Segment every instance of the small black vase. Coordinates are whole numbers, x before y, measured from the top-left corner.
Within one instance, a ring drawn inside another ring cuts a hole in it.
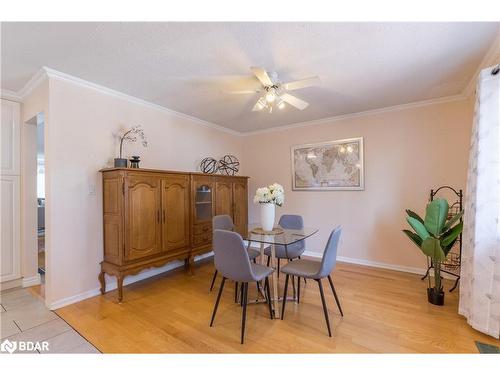
[[[130,158],[131,168],[139,168],[140,158],[139,156],[132,156],[131,160]]]
[[[127,168],[128,162],[128,160],[124,158],[115,158],[114,161],[114,167],[121,168]]]
[[[429,303],[440,306],[444,305],[444,298],[445,294],[443,290],[439,291],[441,292],[435,292],[437,291],[433,288],[429,288],[427,289],[428,301]]]

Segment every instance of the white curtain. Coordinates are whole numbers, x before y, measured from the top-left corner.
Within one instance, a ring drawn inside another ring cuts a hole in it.
[[[482,70],[479,76],[476,92],[476,100],[469,160],[465,205],[460,292],[459,313],[465,316],[472,327],[498,339],[500,335],[500,73],[492,74],[497,68],[493,67]]]

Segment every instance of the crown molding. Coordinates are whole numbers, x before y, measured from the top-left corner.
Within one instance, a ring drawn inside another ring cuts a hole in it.
[[[245,136],[255,135],[287,130],[291,129],[316,125],[350,119],[385,113],[398,111],[443,103],[465,100],[466,98],[463,94],[449,96],[409,103],[365,111],[330,117],[314,120],[289,124],[281,126],[253,131],[242,133]]]
[[[18,93],[8,90],[1,89],[1,97],[5,99],[21,102],[45,80],[49,77],[66,81],[88,88],[137,104],[162,111],[183,119],[189,120],[204,126],[235,136],[249,136],[282,131],[290,129],[315,125],[390,112],[455,101],[465,100],[473,94],[477,77],[480,71],[485,67],[500,61],[500,26],[498,35],[479,65],[476,71],[465,88],[460,94],[449,96],[385,107],[342,115],[295,123],[260,130],[240,132],[190,115],[172,110],[168,108],[121,92],[47,67],[44,67],[35,73]]]
[[[477,80],[481,70],[495,64],[500,63],[500,25],[498,28],[497,36],[480,63],[471,79],[462,93],[465,97],[470,97],[474,92]]]
[[[150,108],[162,111],[177,117],[195,122],[203,126],[211,128],[233,135],[240,135],[240,133],[231,129],[226,128],[211,122],[203,120],[193,116],[172,110],[163,106],[138,98],[104,86],[64,73],[58,71],[47,67],[42,68],[48,77],[67,81],[78,85],[84,87],[92,89],[108,95]]]
[[[3,99],[4,99],[17,102],[22,102],[22,97],[17,93],[13,91],[9,90],[1,89],[0,93],[0,97]]]

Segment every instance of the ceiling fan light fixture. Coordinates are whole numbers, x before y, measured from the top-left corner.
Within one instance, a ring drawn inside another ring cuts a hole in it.
[[[260,98],[257,103],[257,108],[260,110],[264,109],[266,106],[266,100],[264,98]]]
[[[276,97],[275,93],[273,92],[268,92],[265,97],[265,98],[268,103],[273,103],[275,101]]]
[[[284,107],[286,106],[284,101],[280,99],[277,105],[278,109],[282,110],[282,109],[286,108]]]

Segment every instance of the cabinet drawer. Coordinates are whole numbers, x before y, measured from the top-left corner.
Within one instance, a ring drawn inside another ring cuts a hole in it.
[[[203,244],[210,243],[212,240],[212,233],[210,232],[206,232],[208,233],[195,235],[193,237],[193,246],[197,246]]]
[[[212,224],[210,223],[203,223],[205,224],[200,224],[194,225],[193,232],[194,235],[205,234],[210,233],[211,235],[212,231]]]

